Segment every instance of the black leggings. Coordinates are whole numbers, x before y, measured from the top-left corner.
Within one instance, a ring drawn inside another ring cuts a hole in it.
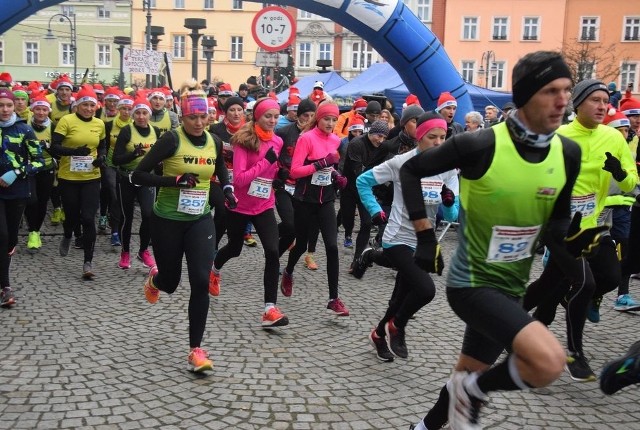
[[[141,222],[139,230],[140,246],[139,251],[141,252],[147,249],[151,240],[150,223],[155,197],[155,188],[151,187],[141,187],[133,185],[124,175],[118,173],[117,180],[117,184],[118,200],[121,212],[120,217],[122,221],[121,224],[120,235],[123,252],[129,252],[135,200],[138,201],[141,211]]]
[[[214,221],[216,233],[216,248],[217,250],[220,241],[227,229],[227,209],[225,205],[225,198],[221,186],[214,182],[210,182],[209,203],[212,208],[214,208]]]
[[[415,264],[413,257],[413,249],[405,245],[396,245],[382,250],[384,254],[398,271],[393,292],[385,315],[379,323],[376,331],[378,335],[383,336],[385,324],[394,317],[395,324],[399,327],[405,327],[411,316],[427,304],[432,301],[435,296],[435,285],[430,275]]]
[[[76,227],[82,226],[82,237],[84,252],[84,262],[92,262],[96,235],[95,219],[99,205],[100,179],[89,181],[79,181],[59,180],[59,187],[65,214],[65,221],[63,222],[64,236],[70,239]]]
[[[153,277],[153,284],[160,290],[172,295],[177,288],[181,279],[183,254],[186,258],[189,282],[191,290],[188,309],[189,319],[189,343],[191,348],[200,347],[205,329],[209,308],[209,275],[213,261],[214,245],[214,224],[209,214],[193,221],[180,221],[163,218],[158,216],[154,213],[151,218],[151,234],[158,273]]]
[[[120,175],[115,167],[105,166],[101,168],[101,181],[100,204],[100,215],[105,216],[109,213],[110,219],[110,225],[113,232],[117,232],[120,230],[121,216],[120,206],[118,202],[117,179]]]
[[[55,177],[54,169],[47,170],[38,172],[33,179],[32,186],[35,181],[35,187],[32,188],[32,196],[25,210],[25,214],[28,226],[29,232],[40,231],[46,215],[49,200],[53,186]]]
[[[252,222],[255,227],[263,248],[265,257],[265,264],[263,280],[264,288],[264,299],[265,303],[277,304],[277,297],[279,273],[278,232],[277,223],[273,209],[269,209],[257,215],[247,215],[232,211],[227,211],[227,227],[228,243],[216,254],[214,265],[216,269],[221,269],[226,262],[230,259],[239,256],[243,248],[245,230],[248,223]]]
[[[342,217],[342,221],[345,231],[345,236],[351,236],[355,222],[355,210],[357,206],[360,219],[360,228],[356,240],[356,245],[354,255],[354,260],[358,258],[362,252],[367,246],[369,241],[372,224],[370,215],[360,200],[359,196],[347,188],[341,192],[340,202]]]
[[[337,245],[337,225],[334,205],[334,201],[319,203],[313,203],[305,202],[293,199],[295,233],[296,233],[296,244],[289,254],[286,269],[287,273],[292,274],[298,261],[307,249],[310,233],[312,227],[313,219],[317,219],[318,224],[321,232],[325,247],[327,262],[327,273],[329,289],[329,298],[332,299],[338,298],[339,259]]]
[[[19,225],[27,203],[27,199],[0,199],[0,288],[10,287],[9,273],[11,258],[9,254],[17,244],[18,238]]]
[[[281,221],[278,225],[279,235],[279,255],[282,256],[295,240],[294,212],[293,208],[292,197],[288,192],[283,189],[275,189],[276,208],[280,217]],[[316,251],[317,242],[319,234],[318,220],[314,218],[309,235],[309,241],[307,250],[310,254]]]

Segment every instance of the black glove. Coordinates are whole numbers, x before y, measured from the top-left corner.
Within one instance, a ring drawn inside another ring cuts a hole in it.
[[[582,220],[582,216],[581,212],[576,212],[573,217],[567,232],[566,238],[564,239],[567,250],[574,258],[583,257],[587,258],[595,255],[601,239],[602,233],[609,229],[606,225],[585,229],[581,229],[580,226]]]
[[[429,273],[436,273],[441,276],[444,268],[444,263],[440,247],[435,236],[435,232],[433,228],[425,230],[416,233],[417,240],[417,244],[414,256],[414,260],[419,267]]]
[[[377,213],[371,218],[372,224],[379,226],[382,225],[386,224],[388,220],[387,216],[385,212],[381,210]]]
[[[85,156],[89,155],[91,151],[87,146],[88,145],[83,145],[83,146],[76,148],[73,150],[73,154],[71,155],[78,156]]]
[[[275,152],[273,148],[274,147],[270,147],[268,151],[266,152],[265,157],[268,161],[272,164],[276,162],[278,158],[278,156]]]
[[[278,178],[274,178],[272,182],[272,187],[275,191],[276,190],[284,189],[284,181]]]
[[[237,203],[238,201],[233,192],[233,189],[230,187],[224,188],[225,204],[229,209],[234,209],[237,207]]]
[[[278,171],[277,176],[279,180],[286,181],[290,176],[290,170],[285,167],[281,167]]]
[[[176,186],[180,188],[195,188],[196,184],[200,182],[198,178],[199,174],[186,173],[177,177],[176,178]]]
[[[139,157],[143,156],[146,152],[143,147],[143,144],[141,143],[139,144],[134,146],[134,149],[133,154],[136,156],[134,157]]]
[[[97,157],[92,161],[92,165],[95,167],[102,167],[105,165],[106,157],[103,155],[101,155]]]
[[[452,207],[455,201],[455,196],[454,192],[443,184],[441,194],[440,192],[442,203],[445,207]]]
[[[614,156],[609,152],[604,153],[607,157],[604,163],[603,170],[610,172],[615,180],[619,182],[623,181],[627,176],[627,172],[622,169],[621,163],[619,159]]]

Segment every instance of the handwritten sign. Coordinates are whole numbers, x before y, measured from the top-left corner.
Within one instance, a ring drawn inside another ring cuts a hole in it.
[[[153,75],[159,75],[164,65],[164,52],[159,51],[124,48],[123,53],[123,71],[126,73],[141,73]]]

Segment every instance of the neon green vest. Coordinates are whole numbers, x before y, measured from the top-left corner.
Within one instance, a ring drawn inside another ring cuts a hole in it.
[[[155,129],[149,125],[150,131],[149,135],[145,137],[141,135],[133,124],[130,125],[131,133],[131,137],[130,141],[126,144],[126,152],[129,153],[133,152],[135,150],[135,146],[142,144],[145,151],[148,152],[150,148],[154,145],[158,138],[156,135]],[[131,171],[135,170],[140,161],[143,157],[138,157],[126,164],[120,166],[121,170]]]

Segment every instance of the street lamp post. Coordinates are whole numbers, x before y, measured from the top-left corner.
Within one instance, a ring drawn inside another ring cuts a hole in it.
[[[45,40],[55,40],[56,36],[52,33],[51,22],[54,18],[59,17],[60,22],[68,21],[70,28],[70,36],[71,46],[70,46],[73,57],[73,81],[75,86],[77,83],[77,44],[76,21],[76,17],[75,13],[71,13],[71,18],[64,14],[58,13],[50,17],[48,24],[48,29],[47,33],[44,37]]]
[[[217,42],[213,36],[204,36],[201,43],[203,47],[203,51],[206,59],[206,77],[207,81],[211,83],[211,64],[215,48],[217,46]]]
[[[143,0],[143,11],[147,10],[146,11],[146,19],[145,42],[145,50],[151,50],[151,21],[152,17],[151,12],[151,0]],[[151,75],[147,74],[145,80],[145,87],[149,88],[151,81]]]
[[[485,88],[489,88],[489,81],[491,76],[491,72],[495,72],[497,69],[495,62],[496,61],[495,52],[490,50],[483,52],[481,60],[481,65],[478,74],[482,76],[486,74],[485,84]],[[486,68],[483,66],[486,65]]]
[[[130,37],[120,36],[114,36],[114,43],[118,45],[117,49],[119,53],[120,57],[119,79],[118,82],[119,87],[122,91],[124,88],[124,84],[123,61],[123,51],[126,46],[131,44],[131,40]]]
[[[199,18],[186,18],[185,20],[184,27],[191,30],[190,36],[192,41],[192,76],[197,82],[198,66],[198,40],[203,35],[199,33],[199,30],[206,29],[206,20]]]
[[[162,40],[158,37],[165,34],[164,27],[160,26],[150,26],[151,38],[151,48],[153,51],[157,51],[158,44]],[[153,75],[152,80],[152,86],[157,88],[158,77],[157,75]]]

